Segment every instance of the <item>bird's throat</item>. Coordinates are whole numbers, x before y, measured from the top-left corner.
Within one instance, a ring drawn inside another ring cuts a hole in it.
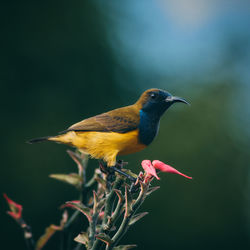
[[[160,117],[154,114],[149,113],[142,110],[140,110],[140,115],[139,134],[139,138],[140,142],[146,145],[149,145],[153,140],[157,134],[158,133],[159,123]]]

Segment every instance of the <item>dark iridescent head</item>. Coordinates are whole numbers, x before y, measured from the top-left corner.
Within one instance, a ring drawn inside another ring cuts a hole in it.
[[[144,92],[139,99],[136,104],[139,105],[140,109],[146,112],[152,113],[153,112],[157,115],[161,116],[171,105],[177,102],[181,102],[186,104],[190,104],[184,99],[179,97],[173,96],[169,93],[163,90],[157,89],[149,89]]]

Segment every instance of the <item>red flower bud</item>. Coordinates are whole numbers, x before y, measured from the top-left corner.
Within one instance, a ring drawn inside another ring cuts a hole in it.
[[[154,160],[152,163],[152,164],[154,167],[154,168],[158,169],[163,172],[165,172],[177,174],[181,175],[189,179],[191,179],[193,178],[188,176],[184,174],[183,174],[174,168],[158,160]]]

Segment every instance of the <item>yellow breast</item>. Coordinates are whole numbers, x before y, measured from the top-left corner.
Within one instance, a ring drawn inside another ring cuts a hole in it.
[[[114,166],[116,162],[116,155],[124,155],[134,153],[143,149],[147,146],[140,143],[138,139],[138,135],[139,131],[135,130],[126,133],[106,132],[92,132],[94,131],[86,132],[79,132],[71,131],[65,134],[55,137],[51,138],[51,140],[63,143],[72,145],[72,146],[76,147],[85,153],[88,154],[94,158],[98,159],[102,159],[107,162],[108,166]]]

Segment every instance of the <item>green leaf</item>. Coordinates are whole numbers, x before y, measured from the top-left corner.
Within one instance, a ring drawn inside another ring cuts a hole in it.
[[[121,246],[117,246],[112,249],[114,250],[126,250],[131,249],[137,247],[137,245],[119,245]]]
[[[90,223],[92,220],[91,213],[91,209],[87,207],[79,201],[70,201],[66,202],[63,206],[62,204],[61,208],[69,207],[77,210],[84,214],[87,218]]]
[[[88,156],[84,154],[79,152],[79,154],[70,150],[67,150],[67,152],[77,165],[78,169],[78,175],[82,177],[83,177],[83,172],[86,170],[84,170],[86,167],[88,159]]]
[[[41,236],[37,242],[35,249],[38,250],[42,249],[44,246],[57,230],[52,226],[54,225],[51,225],[45,229],[45,231],[44,235]]]
[[[117,195],[119,199],[119,201],[120,203],[124,201],[124,198],[121,191],[117,189],[114,189],[114,190]]]
[[[105,191],[106,188],[106,181],[102,178],[100,176],[96,175],[95,178],[96,181],[102,186]]]
[[[135,215],[133,215],[129,223],[130,227],[132,225],[142,218],[149,213],[147,212],[141,212],[143,213],[139,213]]]
[[[125,215],[123,216],[128,217],[129,217],[132,211],[132,206],[133,200],[131,194],[128,190],[127,186],[125,186]]]
[[[75,241],[79,243],[84,244],[86,247],[87,249],[88,243],[89,241],[87,232],[83,232],[83,233],[78,234],[78,236],[74,238]]]
[[[112,239],[106,234],[105,233],[101,233],[97,235],[96,234],[96,238],[102,241],[107,245],[109,246],[109,245],[113,243]]]
[[[103,198],[98,202],[97,206],[97,210],[100,210],[104,205],[106,200],[106,196],[105,198]]]
[[[160,187],[161,186],[158,186],[154,187],[150,187],[147,192],[146,194],[147,196],[151,194],[155,191],[159,189]]]
[[[94,189],[93,191],[93,214],[97,213],[97,209],[98,203],[97,195]]]
[[[36,245],[35,249],[38,250],[42,249],[48,241],[54,234],[54,233],[58,231],[62,231],[64,227],[64,226],[68,219],[68,215],[67,211],[64,211],[63,216],[62,214],[62,219],[60,223],[60,226],[57,226],[53,224],[48,227],[45,229],[45,233],[39,238],[36,244]]]
[[[74,186],[78,189],[80,189],[83,183],[83,181],[82,177],[75,173],[70,173],[72,174],[52,174],[48,176],[57,180],[61,181]]]
[[[148,186],[150,185],[147,184],[142,182],[142,181],[138,182],[140,183],[141,191],[142,194],[146,194],[148,190]]]

